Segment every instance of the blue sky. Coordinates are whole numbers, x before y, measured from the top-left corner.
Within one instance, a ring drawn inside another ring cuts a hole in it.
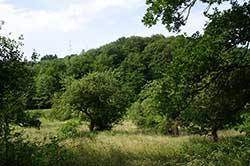
[[[70,53],[80,53],[82,49],[89,50],[87,49],[95,48],[124,36],[126,37],[134,35],[141,36],[149,36],[160,33],[166,36],[172,35],[160,24],[150,28],[145,27],[141,21],[146,9],[145,0],[35,0],[0,0],[0,20],[4,20],[5,24],[0,32],[2,34],[6,35],[11,31],[11,36],[15,37],[24,34],[24,45],[23,50],[28,59],[32,53],[33,49],[42,55],[49,54],[56,54],[62,57]],[[197,5],[193,10],[188,23],[186,27],[184,27],[182,32],[193,33],[197,30],[201,30],[205,21],[204,17],[202,15],[202,9],[205,8],[201,5]],[[70,52],[70,42],[71,41],[72,49]]]

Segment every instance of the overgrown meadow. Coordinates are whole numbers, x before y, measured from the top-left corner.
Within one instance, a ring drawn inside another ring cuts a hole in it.
[[[40,130],[32,128],[16,128],[16,132],[21,132],[23,137],[17,138],[21,141],[16,140],[13,148],[12,155],[8,164],[12,165],[66,165],[91,165],[95,166],[112,165],[116,166],[119,165],[173,165],[230,165],[234,166],[243,165],[248,165],[250,161],[250,151],[248,150],[250,145],[250,139],[246,138],[238,132],[234,130],[219,131],[220,140],[216,143],[212,142],[210,137],[201,137],[197,135],[190,136],[186,135],[182,135],[178,137],[167,136],[151,131],[144,131],[135,126],[131,121],[125,120],[113,128],[112,131],[96,132],[89,132],[87,122],[80,122],[78,117],[65,121],[59,121],[50,117],[51,110],[34,110],[33,112],[40,113],[39,117],[42,123]],[[15,162],[11,164],[10,162]]]

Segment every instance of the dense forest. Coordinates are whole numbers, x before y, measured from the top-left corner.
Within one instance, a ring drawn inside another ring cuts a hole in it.
[[[94,49],[60,58],[55,55],[48,55],[42,56],[35,52],[33,53],[30,61],[23,59],[23,54],[20,50],[22,46],[22,38],[16,40],[0,35],[0,141],[1,147],[0,160],[3,165],[55,165],[75,162],[66,159],[77,155],[62,148],[63,144],[61,137],[54,137],[44,144],[38,144],[23,137],[18,128],[35,127],[39,129],[43,124],[41,117],[45,110],[49,110],[46,116],[55,121],[66,123],[60,130],[67,138],[75,134],[77,126],[83,123],[89,127],[87,133],[95,135],[109,131],[125,122],[131,122],[143,133],[148,133],[174,139],[186,136],[190,137],[199,135],[205,139],[205,143],[195,142],[183,146],[181,151],[172,156],[160,155],[158,163],[134,163],[130,165],[195,165],[207,165],[211,159],[211,165],[249,165],[250,161],[250,104],[250,54],[249,50],[250,10],[250,2],[229,1],[231,8],[221,11],[216,7],[210,10],[209,6],[218,5],[227,0],[200,0],[209,7],[203,14],[209,19],[202,33],[197,32],[191,36],[179,35],[167,37],[157,34],[150,37],[133,36],[120,38],[115,41]],[[147,0],[148,9],[143,19],[144,25],[153,26],[160,20],[170,32],[178,32],[186,23],[191,9],[197,0],[181,0],[177,1]],[[228,140],[219,137],[219,131],[237,131],[236,136],[229,136]],[[115,159],[111,157],[109,162],[103,165],[117,165],[119,162],[111,163]],[[103,164],[89,163],[82,165],[101,165]],[[73,123],[71,119],[77,119],[79,123]],[[27,152],[31,152],[35,155],[28,156]],[[57,164],[57,156],[61,160]],[[129,165],[125,161],[123,165]],[[127,156],[128,160],[132,159]]]

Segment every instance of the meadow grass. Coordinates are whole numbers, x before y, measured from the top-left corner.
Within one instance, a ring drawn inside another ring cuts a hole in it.
[[[124,121],[120,124],[114,127],[112,131],[98,132],[89,132],[86,121],[77,125],[77,132],[74,136],[60,138],[60,129],[66,125],[71,121],[77,121],[77,119],[63,122],[46,118],[47,117],[42,115],[40,119],[42,123],[40,130],[29,128],[22,129],[23,135],[32,142],[43,142],[43,140],[50,140],[47,138],[57,136],[58,140],[57,142],[64,151],[58,150],[61,153],[56,152],[56,155],[61,155],[58,162],[53,162],[53,165],[93,165],[97,166],[114,165],[120,166],[125,165],[151,165],[153,166],[172,165],[243,165],[248,164],[248,158],[243,159],[242,157],[246,153],[238,153],[240,156],[234,156],[235,151],[241,150],[236,146],[243,146],[242,144],[238,145],[232,140],[236,137],[240,137],[240,134],[236,131],[232,130],[222,131],[219,132],[220,140],[218,143],[212,143],[209,137],[191,136],[186,136],[172,137],[150,132],[145,132],[137,128],[131,121]],[[49,111],[45,111],[47,115]],[[47,162],[51,165],[50,161]]]

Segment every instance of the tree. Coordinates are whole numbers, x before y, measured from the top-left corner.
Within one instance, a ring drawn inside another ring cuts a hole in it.
[[[114,124],[118,123],[123,116],[126,111],[127,101],[127,96],[126,91],[123,90],[123,87],[119,81],[115,78],[115,74],[111,72],[94,72],[86,76],[79,80],[75,80],[70,86],[66,88],[66,90],[61,97],[59,102],[55,103],[54,108],[58,110],[54,110],[59,112],[61,108],[80,112],[84,114],[86,118],[90,123],[89,127],[90,131],[99,130],[97,131],[107,130],[111,129]]]
[[[32,62],[36,63],[40,55],[40,54],[36,52],[36,50],[34,48],[32,55],[31,56]]]
[[[222,0],[209,1],[201,0],[201,2],[208,5],[208,9],[204,12],[205,16],[209,18],[209,21],[205,28],[203,35],[196,34],[191,37],[192,43],[184,48],[179,59],[181,61],[176,61],[172,64],[178,67],[184,80],[183,86],[187,88],[187,93],[181,93],[182,90],[177,90],[178,94],[183,94],[186,105],[183,109],[182,113],[185,124],[189,127],[198,129],[199,133],[206,133],[211,132],[214,140],[218,140],[217,131],[219,130],[234,125],[238,122],[240,115],[250,100],[250,88],[248,84],[250,61],[249,62],[250,16],[250,2],[246,2],[239,4],[237,0],[230,1],[228,0],[220,1]],[[155,24],[161,19],[163,24],[171,31],[179,31],[181,26],[185,25],[191,10],[198,0],[189,0],[173,1],[167,0],[163,1],[159,0],[154,1],[148,0],[147,3],[149,6],[143,20],[146,25],[151,26]],[[216,6],[213,11],[208,10],[211,5],[219,5],[224,2],[229,2],[232,8],[220,12]]]
[[[26,95],[30,85],[32,81],[30,77],[30,72],[26,66],[26,65],[21,59],[23,54],[20,52],[20,48],[21,42],[13,40],[3,36],[0,36],[0,141],[4,143],[5,147],[4,151],[6,159],[8,159],[9,142],[11,138],[11,125],[15,124],[21,126],[34,126],[39,127],[40,121],[37,120],[30,117],[25,111]]]
[[[54,93],[59,92],[63,89],[62,81],[65,77],[66,73],[66,66],[63,61],[59,60],[55,60],[53,61],[44,61],[40,62],[34,66],[36,74],[34,79],[35,81],[35,89],[36,93],[33,97],[34,102],[35,101],[37,109],[38,108],[51,108],[52,102],[51,104],[51,100],[54,95]]]
[[[219,8],[215,5],[220,5],[224,2],[228,2],[233,6],[237,4],[238,0],[153,0],[146,0],[146,4],[148,5],[147,11],[142,20],[143,21],[145,25],[150,27],[154,25],[159,21],[161,21],[163,25],[165,25],[168,30],[171,31],[175,32],[179,32],[181,27],[185,25],[187,21],[192,9],[198,1],[202,3],[207,4],[207,7],[205,11],[204,10],[204,15],[207,16],[212,12],[217,12]],[[209,10],[213,4],[213,11]]]
[[[67,76],[74,77],[75,79],[79,79],[83,77],[85,75],[93,70],[92,64],[97,53],[95,50],[91,50],[86,53],[86,54],[78,56],[68,57],[64,59],[65,65],[66,63],[67,68],[66,72]]]
[[[178,127],[180,126],[180,116],[183,105],[185,104],[183,98],[185,91],[184,92],[183,80],[180,69],[180,63],[176,64],[176,62],[180,55],[179,50],[188,43],[188,39],[183,36],[179,36],[175,37],[171,37],[164,40],[164,43],[161,38],[152,43],[148,45],[146,49],[144,50],[145,54],[153,55],[151,60],[148,62],[152,65],[149,65],[150,70],[154,73],[155,78],[144,86],[138,97],[137,101],[132,105],[131,109],[131,117],[134,122],[138,125],[145,128],[153,128],[165,134],[179,135]],[[158,58],[163,60],[156,62],[154,61],[159,59]],[[158,78],[157,73],[159,73]]]
[[[159,96],[158,95],[161,89],[161,82],[159,81],[154,81],[152,82],[147,84],[140,93],[138,99],[134,102],[129,110],[129,116],[135,124],[142,128],[151,128],[159,130],[158,129],[162,126],[159,124],[162,124],[164,120],[165,116],[163,112],[160,108]]]
[[[55,55],[49,54],[50,55],[46,55],[41,58],[41,61],[50,60],[54,60],[58,58],[56,54]]]

